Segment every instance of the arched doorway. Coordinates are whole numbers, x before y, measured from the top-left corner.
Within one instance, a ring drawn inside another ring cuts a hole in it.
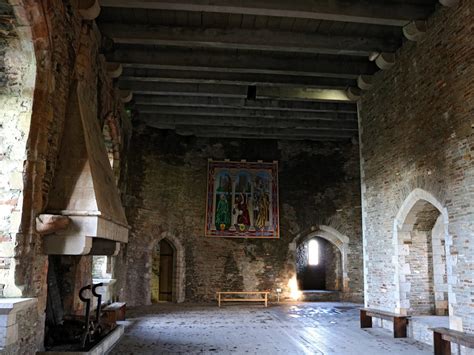
[[[446,244],[448,238],[447,225],[447,212],[437,200],[430,194],[420,189],[415,189],[406,199],[397,215],[394,226],[396,242],[398,249],[398,267],[399,312],[411,315],[448,315],[449,309],[449,304],[448,300],[449,290],[447,266],[450,261],[449,249]]]
[[[175,278],[175,250],[168,240],[162,239],[157,245],[154,252],[152,266],[151,289],[151,298],[153,304],[161,301],[171,302],[175,297],[173,290],[173,281]]]
[[[153,303],[159,301],[159,296],[160,254],[160,250],[161,242],[164,241],[170,245],[173,251],[172,284],[171,301],[179,303],[184,302],[185,298],[185,250],[179,238],[168,232],[164,232],[150,244],[148,252],[148,260],[150,279],[149,283],[145,284],[146,290],[146,303]]]
[[[325,290],[338,291],[342,290],[342,259],[340,250],[335,245],[320,237],[312,237],[301,242],[297,247],[297,278],[299,289],[303,291],[316,290]]]

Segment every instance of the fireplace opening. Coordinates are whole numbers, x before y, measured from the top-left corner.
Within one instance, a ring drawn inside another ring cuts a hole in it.
[[[101,282],[93,282],[92,276],[93,272],[94,256],[49,256],[48,281],[48,293],[46,313],[45,351],[65,352],[76,351],[89,351],[117,327],[116,322],[111,322],[104,315],[104,307],[108,302],[103,300],[107,295],[107,285]],[[96,260],[104,260],[102,256]]]

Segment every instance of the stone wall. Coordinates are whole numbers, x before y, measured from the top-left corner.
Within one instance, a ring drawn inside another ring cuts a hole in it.
[[[54,181],[58,152],[62,139],[70,90],[75,80],[79,80],[87,86],[91,104],[97,108],[100,123],[114,121],[119,136],[124,144],[129,141],[122,129],[127,118],[117,91],[107,73],[104,56],[100,55],[101,36],[94,21],[84,20],[77,9],[77,1],[47,0],[10,0],[8,10],[12,15],[9,38],[0,40],[0,142],[2,155],[0,161],[0,295],[4,297],[33,297],[38,299],[36,308],[39,319],[35,326],[36,343],[38,348],[42,347],[47,290],[48,258],[42,252],[42,240],[35,227],[35,217],[47,209],[49,192]],[[4,1],[0,1],[1,11],[7,8]],[[7,32],[1,30],[2,36]]]
[[[349,280],[348,297],[360,300],[362,288],[362,273],[358,145],[350,142],[324,143],[254,140],[201,139],[177,136],[170,132],[147,128],[143,129],[137,128],[132,139],[132,144],[128,159],[131,174],[127,185],[127,218],[132,227],[127,248],[117,261],[122,264],[116,273],[123,275],[119,270],[127,270],[127,277],[118,281],[122,299],[133,305],[149,304],[152,254],[158,240],[166,236],[179,253],[182,245],[184,259],[178,263],[180,268],[185,270],[185,301],[209,301],[214,299],[216,290],[274,290],[279,286],[287,292],[289,278],[295,275],[296,240],[318,230],[320,225],[329,225],[349,237]],[[219,238],[212,239],[204,237],[207,167],[207,158],[255,161],[279,161],[279,188],[281,237],[277,240],[231,239]]]
[[[471,0],[461,0],[458,6],[451,8],[440,7],[427,23],[428,31],[419,42],[407,42],[397,54],[395,66],[376,75],[374,87],[363,95],[359,107],[360,114],[361,170],[363,206],[365,283],[365,301],[371,307],[392,310],[410,311],[410,303],[400,297],[411,291],[403,273],[417,272],[399,261],[410,253],[410,245],[404,245],[396,235],[405,231],[405,220],[398,220],[396,216],[405,215],[404,207],[415,205],[417,199],[427,200],[443,215],[446,231],[445,237],[451,326],[457,329],[474,332],[474,309],[472,299],[472,290],[474,271],[474,166],[473,162],[474,142],[473,126],[474,94],[474,67],[473,62],[474,44],[472,40],[474,4]],[[435,269],[445,267],[441,261],[434,265]],[[438,253],[437,259],[441,260],[443,253]]]
[[[23,167],[26,156],[26,144],[29,132],[29,125],[31,117],[36,69],[33,46],[22,38],[22,33],[16,33],[16,22],[12,7],[4,1],[0,1],[0,9],[3,21],[0,21],[0,172],[0,297],[5,294],[10,294],[16,290],[5,281],[14,279],[13,269],[14,265],[13,259],[15,238],[20,228],[23,193]]]

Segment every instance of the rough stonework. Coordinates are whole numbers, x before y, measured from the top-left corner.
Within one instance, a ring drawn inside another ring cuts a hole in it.
[[[70,90],[75,80],[80,80],[87,88],[91,103],[97,110],[101,127],[105,121],[114,126],[114,131],[111,135],[116,160],[120,160],[121,150],[129,143],[124,129],[127,118],[118,91],[114,89],[112,79],[108,76],[105,59],[100,53],[101,36],[94,22],[83,20],[74,2],[57,0],[45,1],[16,0],[10,2],[11,21],[4,15],[5,22],[10,24],[6,32],[3,26],[0,38],[0,121],[1,134],[0,139],[0,295],[4,297],[33,297],[38,299],[37,313],[39,321],[31,324],[38,348],[42,348],[47,291],[48,257],[42,252],[41,236],[35,231],[36,217],[47,209],[49,192],[54,181],[57,159],[65,122]],[[85,280],[92,270],[89,263],[82,272]],[[2,9],[7,8],[6,2],[1,1]],[[78,283],[75,288],[84,286]],[[27,337],[26,333],[19,338]]]
[[[472,292],[474,277],[474,203],[474,170],[473,157],[474,145],[473,122],[474,98],[474,68],[472,61],[474,46],[472,39],[472,18],[474,11],[474,1],[464,0],[457,7],[440,9],[429,19],[425,36],[418,42],[408,42],[397,54],[395,67],[377,74],[372,89],[365,93],[360,103],[360,124],[362,188],[364,232],[365,302],[370,307],[410,313],[432,313],[436,305],[436,312],[449,311],[451,328],[474,332],[474,310]],[[414,264],[412,256],[424,248],[426,273],[431,272],[435,284],[430,286],[420,274],[423,270]],[[436,230],[431,230],[439,215],[443,218],[441,229],[442,238],[435,238]],[[431,246],[426,241],[426,232],[433,241]],[[427,299],[427,291],[432,292],[436,291]],[[430,210],[436,212],[429,219]],[[425,231],[424,237],[419,231]],[[424,210],[424,217],[419,214]]]
[[[134,173],[129,177],[127,200],[128,220],[132,227],[129,242],[123,255],[117,259],[127,271],[126,284],[122,277],[119,288],[121,297],[132,305],[150,304],[150,287],[152,252],[160,239],[171,236],[183,246],[185,263],[185,301],[211,301],[218,290],[274,290],[280,286],[287,294],[289,278],[295,275],[296,239],[305,237],[318,229],[320,225],[328,225],[348,237],[348,284],[346,298],[361,300],[362,278],[359,193],[358,146],[351,143],[317,143],[276,141],[201,139],[180,137],[170,132],[147,129],[146,133],[138,133],[133,137],[128,166]],[[207,158],[255,161],[279,161],[280,214],[281,237],[277,240],[266,240],[211,238],[204,237],[207,165]]]

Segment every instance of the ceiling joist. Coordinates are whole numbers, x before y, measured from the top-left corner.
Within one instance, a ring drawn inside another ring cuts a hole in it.
[[[277,75],[272,75],[255,73],[225,73],[214,71],[171,70],[125,68],[120,80],[130,81],[147,82],[189,83],[198,84],[245,85],[289,87],[300,87],[330,89],[344,89],[355,84],[354,79],[317,77],[311,76]]]
[[[341,0],[325,1],[298,0],[294,1],[281,0],[265,1],[243,0],[237,2],[233,0],[167,0],[137,0],[133,1],[123,0],[101,0],[101,5],[107,7],[138,8],[146,9],[184,11],[218,13],[263,16],[286,17],[306,19],[361,23],[394,26],[403,26],[414,20],[425,19],[433,10],[432,6],[409,3],[381,3],[361,1],[354,1],[350,2]]]
[[[378,70],[375,64],[365,59],[346,58],[337,60],[319,56],[312,58],[305,57],[299,58],[290,55],[282,56],[259,54],[243,54],[199,51],[161,50],[156,50],[140,48],[132,49],[120,48],[108,56],[108,61],[121,62],[124,68],[141,68],[175,70],[214,71],[228,73],[276,74],[283,75],[310,76],[334,78],[356,79],[360,75],[369,75],[374,73]]]
[[[249,100],[241,98],[206,97],[171,95],[156,96],[148,95],[136,95],[134,98],[135,104],[141,104],[163,106],[209,108],[228,108],[258,110],[279,111],[285,111],[290,112],[294,111],[311,112],[330,112],[353,113],[357,113],[356,105],[352,103],[337,102],[317,101],[308,101],[284,100],[269,99]]]
[[[134,108],[141,114],[171,115],[190,116],[200,116],[211,117],[215,116],[226,117],[243,117],[256,118],[279,119],[307,120],[314,121],[350,121],[357,122],[357,113],[349,113],[329,111],[312,112],[298,111],[287,111],[265,110],[238,108],[227,108],[217,107],[213,108],[199,107],[191,107],[163,106],[137,103]]]
[[[238,127],[261,128],[302,129],[315,129],[323,131],[339,130],[340,131],[349,131],[353,133],[357,132],[357,122],[343,121],[316,121],[292,119],[278,119],[271,121],[267,118],[254,118],[236,116],[232,117],[226,116],[217,116],[209,117],[185,115],[142,114],[141,113],[140,118],[142,122],[176,126],[181,125],[198,126],[202,127],[209,126],[221,126]]]
[[[302,53],[361,56],[366,57],[372,52],[394,52],[400,45],[399,39],[392,38],[345,36],[299,33],[286,31],[237,29],[197,28],[185,27],[149,26],[136,26],[106,23],[101,25],[101,31],[116,43],[125,44],[174,46],[196,48],[209,48],[232,49]]]

